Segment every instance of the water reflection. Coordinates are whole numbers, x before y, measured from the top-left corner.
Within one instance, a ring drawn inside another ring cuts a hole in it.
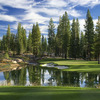
[[[95,73],[97,72],[93,73],[94,72],[89,73],[81,72],[82,73],[76,72],[68,72],[55,69],[40,68],[40,67],[29,66],[20,70],[13,71],[7,72],[0,72],[0,85],[5,85],[12,86],[16,85],[19,86],[17,85],[26,86],[69,86],[86,87],[94,87],[98,84],[100,84],[100,73]]]

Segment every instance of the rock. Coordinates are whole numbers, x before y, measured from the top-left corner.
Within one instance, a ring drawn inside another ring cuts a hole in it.
[[[11,70],[16,70],[18,68],[14,68]]]
[[[5,59],[3,59],[2,62],[4,63],[11,62],[11,60]]]
[[[13,64],[17,64],[17,61],[12,61]]]
[[[22,61],[24,60],[20,59],[15,60],[19,63],[24,62]]]

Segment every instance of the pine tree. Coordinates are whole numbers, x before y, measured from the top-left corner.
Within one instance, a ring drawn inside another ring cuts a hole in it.
[[[80,53],[80,57],[84,59],[85,58],[84,55],[85,51],[84,48],[85,40],[83,32],[81,32],[80,41],[80,49],[79,47]]]
[[[47,39],[45,37],[44,42],[44,51],[47,52]]]
[[[76,32],[75,36],[76,46],[76,58],[79,58],[79,52],[80,54],[79,45],[79,37],[80,31],[79,22],[77,18],[76,23]]]
[[[55,26],[53,22],[53,21],[52,17],[49,22],[48,29],[48,41],[49,51],[50,55],[52,53],[54,53],[55,49]]]
[[[38,23],[35,24],[37,25],[33,25],[32,34],[32,38],[33,50],[33,54],[35,57],[38,56],[40,51],[39,51],[41,40],[41,34],[40,29]]]
[[[62,22],[63,26],[62,24],[63,28],[63,32],[62,30],[63,34],[62,32],[63,36],[62,39],[63,37],[63,46],[62,44],[63,48],[62,46],[63,52],[64,56],[65,54],[65,59],[68,57],[69,53],[68,54],[69,50],[70,38],[70,22],[68,16],[66,11],[64,15],[63,14]]]
[[[62,52],[62,46],[63,42],[62,31],[63,30],[62,27],[62,18],[60,16],[59,20],[59,24],[57,28],[56,41],[56,46],[55,44],[56,48],[55,46],[56,51],[56,55],[61,56]]]
[[[78,18],[77,20],[73,19],[71,33],[70,46],[70,55],[71,57],[77,59],[75,58],[79,58],[80,49],[79,48],[79,44],[80,40],[79,42],[79,37],[80,31]]]
[[[95,41],[95,50],[96,54],[98,57],[98,64],[100,64],[100,17],[99,15],[98,20],[96,27],[96,31],[97,37]]]
[[[33,48],[32,47],[32,34],[29,30],[29,34],[27,44],[27,50],[32,53]]]
[[[76,22],[75,24],[75,19],[73,19],[71,31],[71,35],[70,44],[70,57],[75,58],[76,58],[76,43],[75,38],[76,30],[75,26]]]
[[[10,48],[12,52],[13,50],[13,55],[15,55],[16,47],[17,49],[16,44],[16,35],[12,33],[10,39]]]
[[[22,32],[21,23],[18,23],[17,36],[17,54],[23,54],[23,39]]]
[[[6,52],[7,50],[7,39],[6,35],[3,35],[3,38],[1,43],[2,51]]]
[[[45,51],[44,48],[44,36],[42,35],[41,47],[42,51],[41,49],[42,53],[42,55],[43,55]]]
[[[85,35],[86,41],[86,45],[87,49],[86,47],[87,51],[87,59],[90,60],[91,60],[92,56],[93,47],[94,39],[94,27],[92,18],[89,10],[88,9],[85,23]]]
[[[47,42],[46,38],[44,38],[43,34],[42,36],[42,56],[46,51],[47,53]]]
[[[9,52],[10,48],[10,38],[11,34],[10,29],[10,25],[8,25],[7,34],[7,49]]]
[[[22,26],[22,31],[23,43],[23,52],[26,52],[27,46],[27,40],[26,35],[26,31]]]
[[[5,57],[8,58],[9,58],[9,53],[8,53],[10,50],[10,36],[11,34],[10,29],[10,25],[8,25],[8,27],[6,37],[6,46]]]

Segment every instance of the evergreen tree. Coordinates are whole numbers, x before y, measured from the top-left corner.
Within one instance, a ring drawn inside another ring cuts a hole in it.
[[[80,49],[79,47],[80,53],[80,57],[84,59],[85,58],[84,55],[85,51],[84,48],[85,40],[83,32],[81,32],[80,41]]]
[[[62,46],[63,51],[62,49],[64,56],[65,54],[65,60],[67,58],[69,53],[68,54],[70,42],[70,22],[66,11],[62,18],[62,27],[63,25],[62,30],[62,34],[63,38],[62,36],[63,42],[63,46],[62,44],[63,48]]]
[[[79,35],[80,31],[78,18],[77,20],[73,19],[72,25],[71,34],[70,47],[70,55],[71,57],[77,59],[75,58],[79,58],[80,49],[79,48]]]
[[[79,37],[80,31],[79,22],[77,18],[76,23],[76,32],[75,36],[76,46],[76,58],[79,58],[79,52],[80,54],[79,45]]]
[[[7,50],[7,39],[6,35],[3,35],[3,38],[1,43],[2,51],[6,52]]]
[[[11,50],[10,49],[10,38],[11,34],[10,29],[10,25],[8,25],[7,34],[7,51]]]
[[[10,39],[10,48],[12,52],[13,50],[13,55],[14,55],[17,47],[16,46],[16,35],[12,33]]]
[[[47,42],[46,38],[44,38],[43,34],[42,36],[42,56],[46,51],[47,53]]]
[[[27,46],[27,40],[26,35],[26,31],[22,26],[22,31],[23,43],[23,52],[26,52]]]
[[[92,18],[89,10],[88,9],[85,23],[85,33],[86,43],[87,55],[87,59],[90,60],[91,60],[93,48],[94,38],[94,27]]]
[[[44,51],[47,52],[47,39],[45,37],[44,42]]]
[[[22,32],[21,23],[18,23],[17,36],[17,54],[23,54],[23,39]]]
[[[96,31],[97,37],[95,41],[95,51],[98,57],[98,64],[100,64],[100,17],[99,15],[98,20],[96,27]]]
[[[70,44],[70,57],[75,58],[76,58],[76,46],[75,35],[76,31],[75,24],[75,19],[73,19],[71,31],[71,35]]]
[[[9,53],[8,53],[10,50],[10,36],[11,34],[10,29],[10,25],[8,25],[8,27],[6,37],[6,45],[5,43],[6,47],[5,56],[7,58],[9,58]]]
[[[57,28],[56,41],[56,46],[55,44],[56,48],[55,46],[56,51],[56,55],[57,55],[61,56],[62,52],[62,46],[63,42],[62,33],[63,28],[62,30],[62,18],[60,16],[59,20],[59,24]]]
[[[32,53],[32,49],[33,51],[32,46],[32,34],[29,30],[29,34],[27,44],[27,50]]]
[[[35,24],[37,25],[33,25],[32,34],[32,38],[33,50],[33,54],[35,57],[38,56],[40,51],[39,51],[41,40],[41,36],[40,29],[38,23]]]
[[[43,55],[45,51],[44,48],[44,36],[42,34],[42,41],[41,42],[43,43],[41,43],[42,55]]]
[[[54,53],[55,49],[55,26],[53,22],[53,21],[52,17],[49,22],[48,29],[48,43],[49,49],[49,53]]]

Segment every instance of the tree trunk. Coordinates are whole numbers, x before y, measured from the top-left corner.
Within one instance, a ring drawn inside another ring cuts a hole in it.
[[[65,55],[65,60],[67,57],[65,53]]]

